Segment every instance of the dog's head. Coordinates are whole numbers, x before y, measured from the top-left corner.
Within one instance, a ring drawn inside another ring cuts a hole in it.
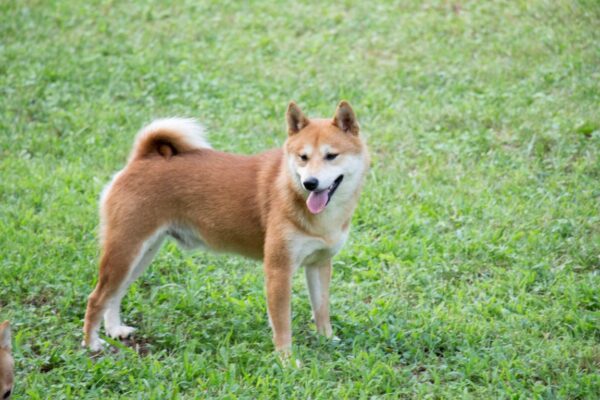
[[[306,205],[310,212],[314,214],[321,213],[331,203],[343,202],[356,195],[368,166],[368,156],[366,147],[359,133],[360,129],[354,111],[348,102],[342,101],[338,106],[332,119],[308,119],[294,102],[289,103],[287,112],[288,136],[285,147],[285,152],[289,169],[296,189],[306,197]]]
[[[0,399],[5,400],[11,397],[13,385],[13,359],[11,353],[11,333],[9,321],[6,321],[0,324]]]

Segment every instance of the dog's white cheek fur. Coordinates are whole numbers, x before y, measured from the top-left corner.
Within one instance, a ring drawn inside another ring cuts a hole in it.
[[[347,200],[349,196],[353,196],[355,192],[360,184],[366,167],[365,158],[364,154],[357,154],[355,155],[344,155],[343,158],[332,176],[330,185],[339,175],[343,174],[344,176],[343,180],[332,199],[332,201],[336,201],[336,196],[339,201],[343,201]]]

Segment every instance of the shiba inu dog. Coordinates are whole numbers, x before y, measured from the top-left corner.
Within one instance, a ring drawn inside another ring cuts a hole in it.
[[[8,399],[11,397],[13,386],[13,368],[14,362],[11,353],[11,331],[9,322],[7,321],[0,324],[0,399]]]
[[[100,203],[102,249],[98,282],[88,301],[84,326],[84,345],[97,352],[103,345],[98,333],[102,316],[107,334],[114,338],[125,338],[135,330],[121,323],[120,304],[129,286],[146,268],[168,235],[185,247],[202,247],[219,252],[232,252],[264,261],[268,314],[276,350],[286,354],[291,350],[291,292],[292,274],[302,265],[305,269],[312,309],[318,332],[330,337],[332,333],[328,306],[332,259],[348,238],[352,214],[357,204],[369,163],[367,148],[359,132],[359,125],[350,104],[342,100],[331,119],[308,119],[293,101],[287,110],[288,137],[283,148],[252,156],[236,155],[213,150],[204,138],[201,126],[189,119],[159,119],[140,131],[127,164],[104,190]]]

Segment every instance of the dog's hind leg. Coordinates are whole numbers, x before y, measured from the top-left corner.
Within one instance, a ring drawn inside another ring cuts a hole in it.
[[[129,268],[129,272],[127,278],[123,281],[114,294],[107,303],[104,318],[105,329],[109,337],[124,339],[131,335],[136,329],[122,324],[120,314],[121,302],[131,284],[142,274],[151,262],[160,248],[165,236],[164,230],[160,230],[155,233],[143,243],[136,257]]]
[[[100,320],[104,315],[109,335],[126,333],[130,335],[132,329],[121,325],[119,313],[121,300],[130,284],[145,268],[149,263],[159,247],[164,235],[160,233],[151,235],[145,239],[134,240],[135,235],[124,236],[120,238],[114,237],[107,237],[103,246],[103,254],[101,258],[98,283],[88,299],[84,327],[84,345],[88,346],[93,352],[102,349],[102,342],[98,334]]]

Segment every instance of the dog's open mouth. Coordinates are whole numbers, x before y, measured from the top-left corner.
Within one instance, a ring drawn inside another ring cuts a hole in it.
[[[323,211],[326,207],[343,179],[343,175],[340,175],[327,189],[320,191],[314,191],[310,193],[306,202],[308,208],[311,213],[317,214]]]

